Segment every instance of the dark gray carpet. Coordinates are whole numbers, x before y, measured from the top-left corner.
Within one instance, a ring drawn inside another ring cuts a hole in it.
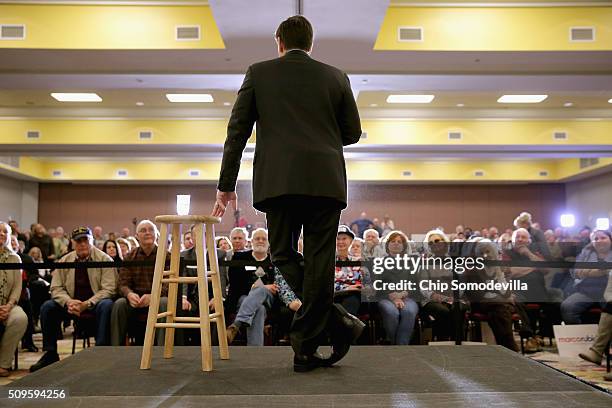
[[[215,349],[214,371],[208,374],[201,371],[199,347],[176,347],[174,359],[162,359],[162,348],[156,348],[151,371],[139,370],[141,347],[100,347],[88,349],[11,384],[9,388],[63,388],[69,391],[71,406],[146,406],[264,406],[278,407],[295,406],[337,407],[386,406],[533,406],[575,406],[612,407],[612,396],[547,367],[497,346],[430,346],[384,347],[354,347],[338,367],[317,370],[302,375],[292,372],[292,349],[282,347],[235,347],[230,349],[230,361],[220,361]]]

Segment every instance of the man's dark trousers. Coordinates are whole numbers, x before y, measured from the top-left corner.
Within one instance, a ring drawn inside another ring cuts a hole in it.
[[[332,312],[336,238],[342,204],[336,200],[324,197],[302,196],[293,196],[283,196],[269,200],[266,204],[266,214],[272,262],[280,271],[287,282],[302,302],[300,309],[295,313],[290,332],[291,344],[296,354],[312,355],[319,345],[325,341]],[[299,237],[303,227],[304,257],[297,250]]]

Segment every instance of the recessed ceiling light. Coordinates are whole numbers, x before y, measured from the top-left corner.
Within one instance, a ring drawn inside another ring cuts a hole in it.
[[[539,103],[547,99],[548,95],[504,95],[497,100],[498,103]]]
[[[458,107],[462,107],[466,106],[462,103],[459,103],[455,105]]]
[[[211,103],[214,101],[211,94],[166,94],[167,99],[171,102],[178,103]]]
[[[101,102],[102,98],[95,93],[51,93],[51,96],[58,101],[63,102]]]
[[[562,106],[567,107],[572,107],[573,105],[573,103],[571,102],[567,102]]]
[[[608,100],[608,103],[611,103],[612,105],[612,98]]]
[[[225,106],[229,106],[232,104],[229,102],[224,102],[223,105]]]
[[[140,106],[144,106],[144,102],[139,102],[141,101],[135,103],[137,104],[135,105]]]
[[[368,106],[372,107],[376,107],[379,105],[376,103],[372,103]]]
[[[386,102],[389,103],[431,103],[435,97],[434,95],[422,95],[418,94],[408,95],[401,94],[393,95],[394,94],[387,96]]]

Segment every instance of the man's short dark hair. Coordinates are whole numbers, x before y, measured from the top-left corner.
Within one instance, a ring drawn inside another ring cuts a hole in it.
[[[304,17],[300,15],[296,15],[288,18],[280,24],[275,33],[276,38],[283,42],[285,49],[301,49],[305,51],[311,51],[313,40],[313,28],[309,21]]]

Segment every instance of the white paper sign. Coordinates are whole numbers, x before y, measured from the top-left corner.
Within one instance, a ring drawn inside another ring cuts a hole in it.
[[[584,325],[556,325],[553,327],[559,353],[561,359],[570,360],[581,360],[578,354],[581,353],[586,352],[593,343],[597,332],[598,326],[595,324],[588,324]]]

